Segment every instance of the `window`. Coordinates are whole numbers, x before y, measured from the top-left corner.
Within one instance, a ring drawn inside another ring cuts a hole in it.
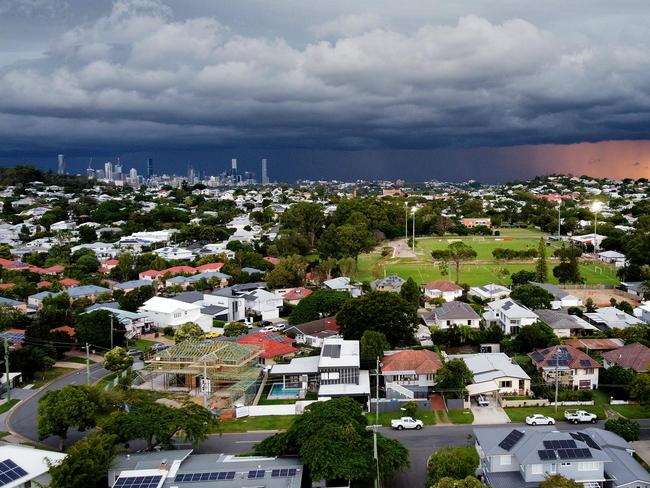
[[[467,320],[467,325],[470,326],[472,325],[472,321],[471,320]]]
[[[511,455],[501,455],[500,458],[500,464],[503,465],[510,465],[511,463]]]
[[[585,370],[585,374],[589,375],[593,375],[594,373],[594,368],[588,368]]]
[[[569,462],[562,462],[561,465],[563,467],[569,467],[573,464]]]
[[[339,378],[339,372],[330,372],[329,375],[329,379],[332,380],[338,380]]]
[[[537,475],[538,475],[542,474],[543,470],[543,468],[542,464],[534,464],[532,465],[531,466],[531,473]]]
[[[508,380],[508,381],[503,380],[505,381],[500,381],[500,387],[503,388],[511,388],[512,386],[512,381]]]
[[[599,468],[599,463],[597,462],[579,462],[578,465],[578,471],[591,471],[598,470]]]
[[[556,463],[552,463],[549,465],[549,469],[548,472],[552,474],[556,474],[557,472],[557,467]]]

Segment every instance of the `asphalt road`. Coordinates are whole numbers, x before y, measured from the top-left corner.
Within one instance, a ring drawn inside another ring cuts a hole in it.
[[[60,389],[71,384],[86,384],[86,370],[85,368],[57,379],[51,383],[46,387],[36,391],[33,395],[21,401],[11,414],[7,419],[8,427],[14,432],[27,439],[38,441],[38,437],[36,424],[38,405],[39,399],[49,390],[53,390]],[[109,371],[105,370],[99,362],[90,366],[90,382],[93,383],[109,373]],[[67,444],[72,443],[82,438],[85,435],[74,429],[71,429],[68,434]],[[40,442],[54,448],[58,447],[59,438],[55,436],[44,440]]]

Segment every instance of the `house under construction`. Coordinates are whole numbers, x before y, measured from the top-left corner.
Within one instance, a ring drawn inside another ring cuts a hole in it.
[[[193,396],[207,397],[210,404],[219,408],[226,408],[237,402],[250,403],[254,397],[261,381],[261,369],[256,364],[262,349],[256,346],[224,341],[210,342],[191,340],[186,340],[165,350],[155,353],[146,359],[146,367],[139,372],[139,380],[135,382],[139,388],[161,391],[185,392]]]

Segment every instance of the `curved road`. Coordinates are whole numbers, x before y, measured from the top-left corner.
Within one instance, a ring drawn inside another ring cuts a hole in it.
[[[34,394],[18,403],[7,418],[6,423],[11,432],[19,435],[30,441],[39,442],[56,449],[58,446],[58,437],[54,436],[42,441],[38,441],[38,436],[36,424],[38,405],[39,400],[47,391],[60,389],[68,385],[73,384],[77,385],[86,383],[86,369],[84,368],[59,378],[38,390],[35,391]],[[90,380],[91,384],[97,381],[109,373],[100,363],[90,365]],[[82,438],[85,434],[72,428],[69,432],[67,443],[70,444]]]

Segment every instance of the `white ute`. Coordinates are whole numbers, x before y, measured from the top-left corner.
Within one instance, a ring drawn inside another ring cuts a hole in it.
[[[573,411],[569,410],[565,410],[564,415],[566,420],[575,424],[588,422],[592,423],[596,423],[597,419],[597,415],[583,410],[575,410]]]
[[[411,429],[421,430],[423,426],[423,422],[419,420],[416,420],[410,417],[402,417],[399,419],[395,419],[391,420],[391,427],[398,430]]]

